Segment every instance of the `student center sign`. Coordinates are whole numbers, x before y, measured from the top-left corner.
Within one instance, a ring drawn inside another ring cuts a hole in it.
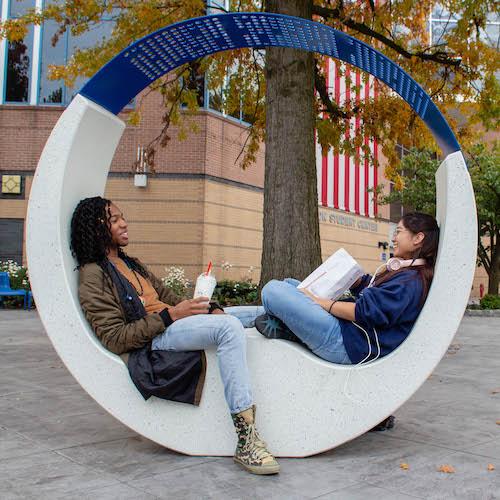
[[[378,225],[376,221],[360,218],[356,218],[348,215],[344,215],[333,212],[330,212],[324,209],[320,209],[319,213],[319,217],[320,223],[327,223],[342,226],[348,227],[354,229],[358,229],[364,231],[368,231],[374,233],[378,233]]]

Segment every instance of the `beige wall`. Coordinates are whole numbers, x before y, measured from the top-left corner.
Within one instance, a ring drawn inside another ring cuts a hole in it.
[[[182,179],[160,178],[150,179],[146,189],[134,188],[132,178],[111,178],[107,181],[106,195],[119,204],[126,214],[130,227],[131,244],[128,250],[131,254],[139,255],[157,274],[163,274],[165,266],[178,265],[184,267],[189,277],[193,278],[212,260],[218,278],[240,279],[247,276],[250,265],[255,269],[252,276],[257,281],[259,277],[262,242],[262,215],[263,195],[261,190],[249,187],[238,186],[208,179]],[[341,246],[345,247],[367,271],[373,271],[381,262],[380,258],[382,250],[377,245],[379,241],[389,242],[389,223],[352,216],[341,211],[320,207],[320,225],[323,259],[327,257]],[[228,271],[222,271],[221,262],[228,262],[234,266]]]

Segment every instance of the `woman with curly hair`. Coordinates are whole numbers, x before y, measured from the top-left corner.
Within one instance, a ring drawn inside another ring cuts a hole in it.
[[[279,465],[255,430],[255,413],[247,368],[244,326],[253,326],[255,318],[262,308],[229,308],[227,315],[217,303],[210,303],[207,297],[183,300],[172,292],[137,259],[126,255],[123,249],[129,242],[128,225],[120,209],[111,201],[101,197],[83,199],[75,209],[71,224],[71,250],[77,261],[80,275],[79,292],[80,303],[87,319],[101,343],[113,353],[124,356],[133,382],[146,399],[152,395],[180,402],[199,404],[205,373],[205,358],[203,349],[216,345],[218,362],[226,399],[236,430],[238,441],[234,459],[247,470],[256,474],[274,474],[279,472]]]

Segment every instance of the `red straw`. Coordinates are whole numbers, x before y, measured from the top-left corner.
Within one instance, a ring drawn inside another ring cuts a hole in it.
[[[206,271],[205,274],[206,275],[208,276],[211,270],[212,266],[212,262],[210,261],[209,263]]]

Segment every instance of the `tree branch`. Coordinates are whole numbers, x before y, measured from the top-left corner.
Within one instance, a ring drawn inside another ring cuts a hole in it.
[[[187,87],[186,79],[182,77],[182,82],[177,93],[170,103],[170,108],[167,109],[162,118],[163,126],[159,134],[148,143],[145,149],[145,156],[146,162],[154,173],[154,168],[156,149],[158,145],[165,147],[170,140],[170,136],[168,134],[168,130],[170,126],[172,114],[180,104],[182,96]],[[174,79],[169,80],[162,84],[163,87],[173,84],[181,79],[183,73],[187,67],[190,67],[192,72],[197,73],[201,64],[201,60],[197,60],[183,66],[176,71],[176,75]]]
[[[243,153],[244,153],[248,143],[254,132],[254,126],[255,120],[257,116],[260,101],[261,97],[261,87],[259,77],[259,67],[258,62],[255,53],[255,49],[253,49],[252,54],[253,62],[256,75],[257,91],[255,106],[249,130],[241,149],[234,163],[236,165]]]
[[[343,9],[335,8],[328,8],[316,5],[313,5],[312,10],[313,14],[322,17],[326,20],[331,19],[335,19],[339,21],[345,26],[365,35],[375,39],[392,49],[405,58],[410,59],[416,57],[422,60],[439,63],[447,66],[458,67],[461,65],[461,58],[454,57],[443,51],[437,51],[430,55],[424,51],[410,52],[389,38],[374,30],[366,24],[358,22],[350,18],[344,16]]]
[[[326,80],[320,71],[316,59],[314,69],[315,87],[322,102],[331,118],[339,118],[347,120],[353,117],[360,110],[360,106],[355,106],[348,112],[342,110],[337,103],[334,103],[330,98],[326,84]]]
[[[478,254],[479,258],[489,276],[491,269],[491,262],[490,258],[483,245],[480,238],[479,237],[478,246]]]

